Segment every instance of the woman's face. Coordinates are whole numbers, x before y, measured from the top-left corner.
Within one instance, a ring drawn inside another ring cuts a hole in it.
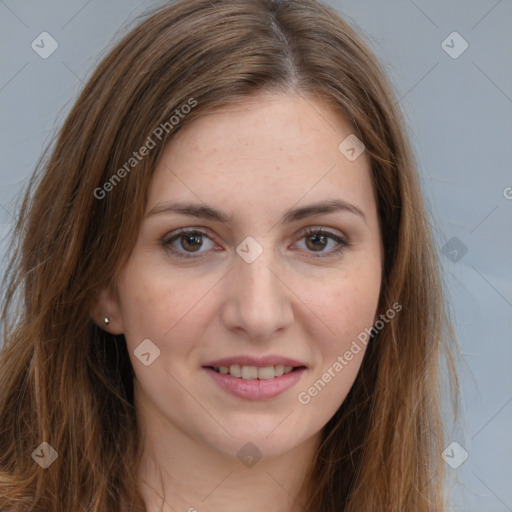
[[[351,126],[325,104],[309,96],[268,92],[194,121],[178,133],[165,150],[152,179],[148,195],[147,214],[141,226],[138,241],[126,265],[120,271],[115,290],[104,303],[105,313],[113,318],[111,329],[124,332],[135,375],[136,410],[143,423],[166,435],[180,434],[198,445],[232,456],[243,456],[273,456],[282,454],[314,437],[342,404],[356,377],[366,347],[357,337],[375,322],[381,282],[381,244],[376,204],[366,152],[355,158],[359,148],[350,144]],[[325,207],[335,201],[346,207]]]

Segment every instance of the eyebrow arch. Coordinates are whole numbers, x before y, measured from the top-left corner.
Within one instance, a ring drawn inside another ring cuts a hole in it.
[[[366,224],[367,220],[363,211],[355,205],[344,200],[336,199],[330,199],[286,211],[280,220],[281,224],[297,221],[317,215],[327,214],[339,211],[345,211],[361,217]],[[147,217],[163,213],[175,213],[219,222],[225,224],[232,222],[232,217],[224,212],[216,209],[209,206],[183,202],[164,202],[158,204],[149,211],[146,216]]]

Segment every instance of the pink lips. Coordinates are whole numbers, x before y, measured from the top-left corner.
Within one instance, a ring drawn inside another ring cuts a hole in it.
[[[306,365],[299,361],[284,357],[270,355],[261,357],[247,356],[240,356],[225,358],[207,362],[203,367],[206,372],[222,389],[239,398],[250,400],[256,400],[269,399],[275,397],[288,390],[297,384],[306,369]],[[290,366],[294,368],[291,372],[278,377],[267,379],[244,379],[222,374],[215,371],[213,367],[218,368],[221,366],[232,366],[230,365],[251,366],[261,367],[281,365],[286,366]]]

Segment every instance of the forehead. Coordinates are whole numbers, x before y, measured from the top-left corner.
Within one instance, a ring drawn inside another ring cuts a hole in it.
[[[352,162],[339,150],[339,144],[354,132],[349,122],[325,103],[311,96],[279,93],[275,94],[262,94],[248,99],[239,105],[226,107],[195,120],[178,132],[167,146],[156,168],[149,194],[148,208],[158,202],[177,198],[201,200],[216,199],[219,207],[227,208],[227,204],[235,205],[237,201],[254,206],[269,207],[277,201],[295,203],[305,196],[311,201],[340,193],[344,198],[369,207],[374,197],[368,158],[365,153]]]

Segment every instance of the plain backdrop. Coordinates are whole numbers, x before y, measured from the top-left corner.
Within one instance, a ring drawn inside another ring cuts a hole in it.
[[[469,457],[456,468],[447,468],[454,481],[453,511],[478,512],[512,512],[512,371],[512,143],[512,3],[508,0],[388,0],[330,0],[331,4],[353,25],[378,56],[391,79],[406,120],[419,165],[424,194],[428,202],[457,335],[465,358],[459,369],[462,386],[463,415],[461,426],[453,430],[451,441],[458,443],[447,450],[454,460],[466,451]],[[0,235],[3,239],[12,225],[17,200],[42,151],[64,119],[78,93],[101,56],[147,9],[162,5],[163,1],[139,0],[22,0],[0,0],[0,106],[1,112]],[[0,247],[0,272],[5,266],[4,250],[7,238]],[[52,44],[58,48],[44,59],[40,54],[52,50]]]

